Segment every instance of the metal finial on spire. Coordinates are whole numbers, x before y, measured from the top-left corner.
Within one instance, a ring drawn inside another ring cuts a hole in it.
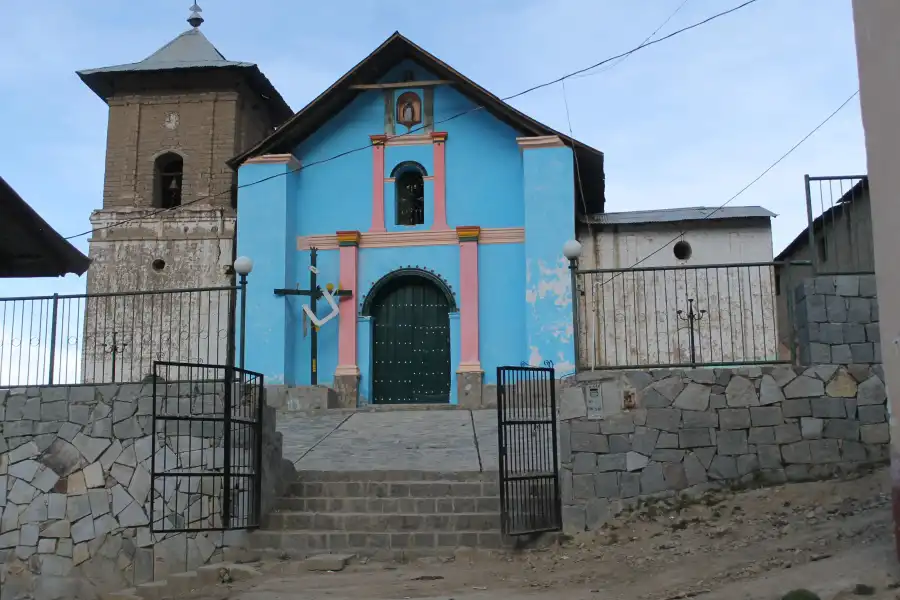
[[[202,8],[195,2],[190,9],[193,12],[187,20],[187,21],[192,27],[197,28],[204,22],[204,20],[200,13],[202,12]]]

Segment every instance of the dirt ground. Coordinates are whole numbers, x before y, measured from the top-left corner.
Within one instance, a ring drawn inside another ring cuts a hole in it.
[[[583,534],[552,547],[499,556],[460,552],[455,560],[418,561],[407,565],[370,563],[353,565],[338,573],[305,573],[294,576],[278,575],[279,564],[263,564],[266,575],[229,587],[221,586],[202,595],[205,600],[351,600],[428,599],[439,600],[548,600],[615,599],[680,600],[684,598],[774,600],[793,589],[806,588],[820,595],[822,600],[850,600],[855,597],[900,600],[900,570],[893,550],[887,470],[880,470],[851,480],[796,484],[739,492],[716,492],[689,506],[673,500],[644,506],[620,517],[600,534]]]

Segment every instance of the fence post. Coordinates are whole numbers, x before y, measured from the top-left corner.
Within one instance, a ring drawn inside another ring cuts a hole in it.
[[[58,308],[59,294],[55,293],[53,297],[50,340],[48,384],[53,386],[54,382],[55,361],[56,345],[56,340],[58,316]]]
[[[813,264],[813,273],[817,274],[820,268],[819,261],[818,250],[815,242],[814,221],[811,195],[810,184],[810,177],[807,173],[804,177],[805,183],[805,191],[807,212],[808,228],[807,232],[808,238],[808,245]]]
[[[229,364],[224,367],[223,429],[224,461],[222,495],[222,527],[228,530],[231,526],[232,520],[232,495],[233,491],[231,486],[232,454],[232,425],[233,383],[235,374],[233,365]]]
[[[240,349],[239,368],[243,374],[245,367],[246,312],[247,275],[247,273],[241,273],[239,282],[240,290]]]
[[[580,343],[580,327],[579,329],[580,318],[579,295],[577,285],[577,280],[578,258],[569,258],[570,279],[573,317],[575,365],[577,370],[581,364]]]

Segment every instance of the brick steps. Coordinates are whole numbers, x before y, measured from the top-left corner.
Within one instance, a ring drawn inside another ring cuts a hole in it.
[[[461,546],[494,549],[503,547],[500,530],[498,473],[410,471],[299,471],[295,481],[275,503],[275,510],[265,517],[262,529],[251,534],[251,544],[254,549],[300,557],[323,552],[351,552],[365,557],[406,558],[417,556],[451,555]]]
[[[420,514],[333,513],[295,512],[281,512],[269,514],[264,529],[268,531],[291,530],[303,531],[307,530],[373,532],[415,532],[424,531],[447,532],[470,531],[491,531],[500,529],[500,516],[498,512],[488,513]]]
[[[470,531],[440,532],[434,531],[396,532],[314,531],[284,530],[280,531],[260,530],[249,535],[252,549],[282,552],[292,557],[302,557],[323,552],[349,552],[365,557],[376,556],[390,558],[413,556],[451,555],[458,547],[469,547],[485,549],[499,549],[505,547],[499,531]]]
[[[421,514],[480,513],[492,513],[499,512],[499,496],[475,496],[469,497],[435,498],[379,498],[357,497],[281,497],[275,501],[275,511],[280,512],[372,513],[377,514],[394,514],[417,513]]]

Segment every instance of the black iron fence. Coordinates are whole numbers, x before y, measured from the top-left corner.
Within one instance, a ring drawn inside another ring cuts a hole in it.
[[[13,298],[0,298],[0,387],[39,385],[60,385],[140,381],[152,373],[153,361],[164,360],[197,364],[235,364],[235,312],[243,313],[243,286],[150,291]]]
[[[253,528],[259,526],[261,513],[262,426],[264,401],[264,377],[260,374],[229,366],[153,361],[153,430],[157,448],[151,459],[151,475],[153,495],[151,532],[156,533],[179,533]]]
[[[560,530],[562,526],[556,422],[557,423],[554,370],[549,360],[544,367],[497,367],[499,469],[501,510],[501,527],[503,535],[519,535]]]
[[[789,269],[781,263],[744,263],[744,264],[585,270],[576,272],[577,302],[576,315],[580,369],[643,368],[686,366],[724,366],[792,362],[793,346],[790,294],[780,295],[781,289],[791,290],[793,278]]]
[[[792,255],[784,257],[789,260],[803,259],[811,260],[814,274],[863,274],[874,273],[874,252],[869,195],[868,179],[866,175],[814,177],[807,175],[805,179],[808,226],[805,240],[798,239],[785,250]]]

